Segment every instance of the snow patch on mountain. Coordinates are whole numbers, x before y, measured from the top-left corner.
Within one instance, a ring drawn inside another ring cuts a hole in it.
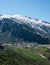
[[[32,27],[36,27],[36,25],[38,25],[42,26],[42,25],[46,26],[50,28],[50,24],[43,22],[39,20],[38,21],[35,19],[24,16],[18,15],[1,15],[0,18],[1,21],[3,18],[11,18],[9,19],[14,18],[16,20],[22,21],[19,23],[26,23],[27,24],[28,23],[32,25]]]

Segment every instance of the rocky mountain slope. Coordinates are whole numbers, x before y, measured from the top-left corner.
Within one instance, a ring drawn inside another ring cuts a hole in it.
[[[0,15],[0,42],[14,42],[19,41],[23,40],[21,41],[35,42],[42,44],[46,44],[50,43],[50,23],[43,21],[37,20],[39,19],[34,19],[30,17],[18,15],[11,15],[13,16],[9,15]]]

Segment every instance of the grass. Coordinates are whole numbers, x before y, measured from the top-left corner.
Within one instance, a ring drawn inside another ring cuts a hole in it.
[[[39,48],[34,48],[34,51],[36,51],[42,54],[48,58],[49,61],[50,59],[50,49],[49,49],[46,47],[37,47]]]
[[[50,65],[50,62],[46,59],[43,58],[36,54],[33,50],[21,48],[19,48],[16,46],[11,46],[13,47],[9,47],[4,50],[0,53],[0,65]]]

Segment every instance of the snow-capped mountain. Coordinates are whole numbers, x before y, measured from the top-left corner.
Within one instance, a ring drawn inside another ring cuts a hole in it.
[[[37,19],[25,16],[17,15],[0,15],[0,42],[9,42],[14,41],[14,42],[18,40],[21,40],[31,42],[35,42],[43,44],[47,44],[50,43],[50,23],[43,21],[41,21]]]

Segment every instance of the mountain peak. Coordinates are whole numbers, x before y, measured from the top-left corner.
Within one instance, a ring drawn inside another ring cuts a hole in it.
[[[49,42],[50,36],[50,24],[47,23],[43,21],[38,20],[38,19],[25,16],[17,15],[9,15],[5,14],[7,15],[0,15],[0,41],[16,41],[18,38],[20,40],[21,39],[25,41],[28,41],[40,43],[49,43],[48,40]]]
[[[10,15],[4,14],[6,15],[0,15],[0,20],[4,19],[2,18],[7,18],[11,19],[12,18],[20,20],[23,22],[28,23],[32,23],[34,26],[34,24],[41,25],[49,26],[50,28],[50,23],[49,25],[47,21],[47,23],[43,21],[38,20],[38,19],[25,16],[21,15],[16,15],[18,14],[14,15]]]

